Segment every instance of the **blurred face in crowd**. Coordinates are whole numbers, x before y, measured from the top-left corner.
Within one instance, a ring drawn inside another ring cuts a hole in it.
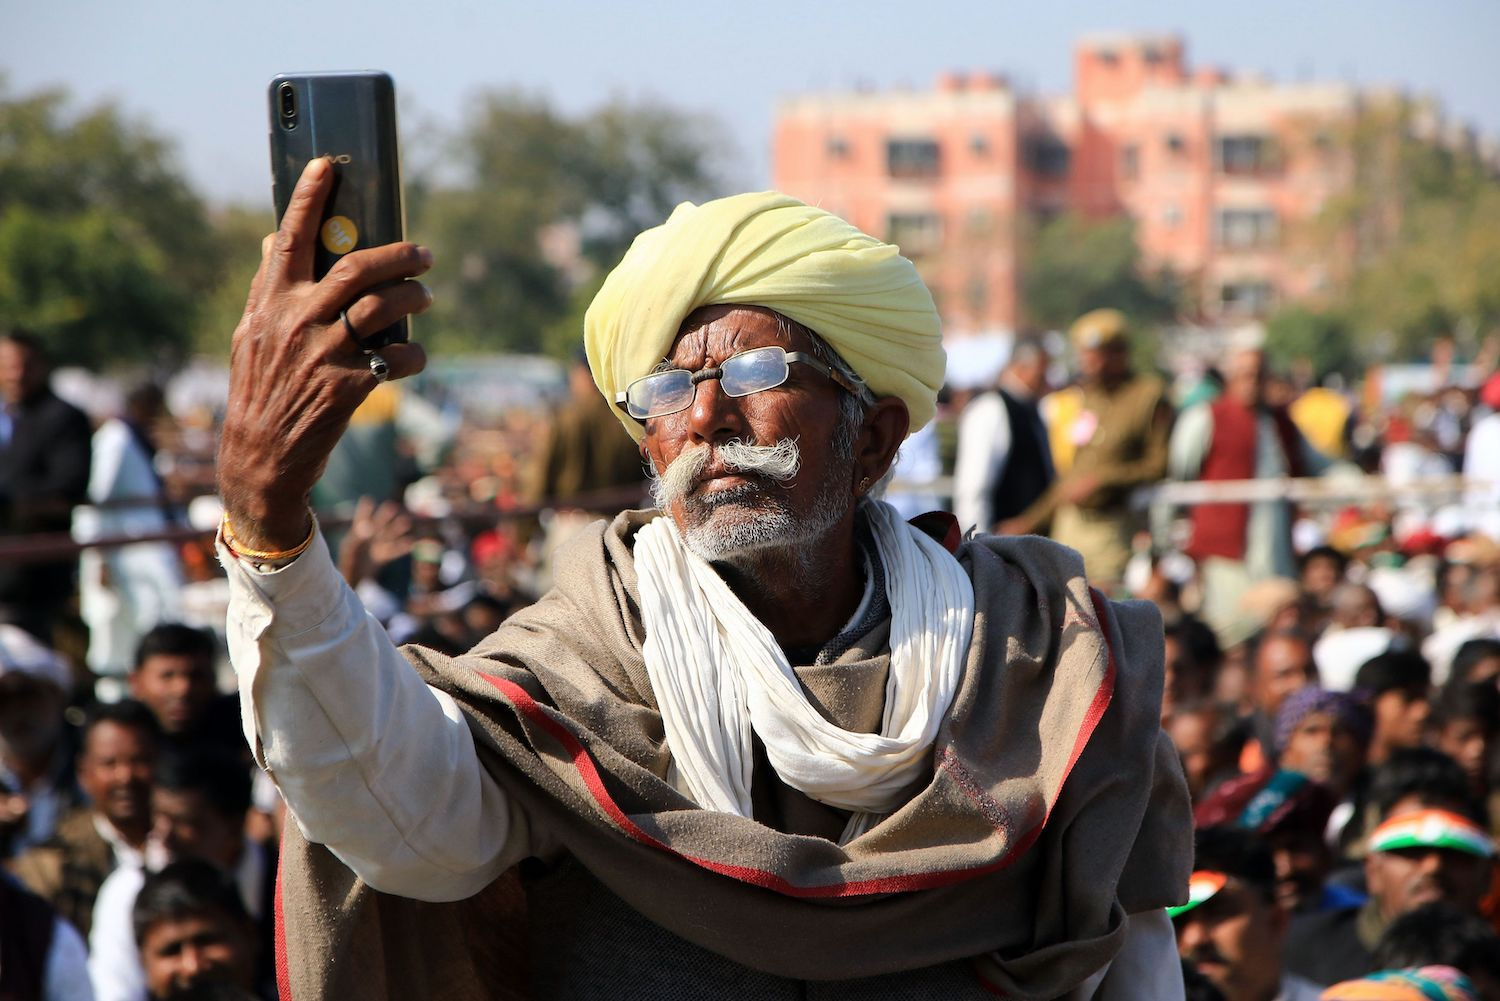
[[[1357,585],[1344,585],[1337,589],[1334,598],[1334,621],[1343,628],[1353,628],[1377,626],[1381,624],[1381,616],[1378,601],[1373,591],[1368,588]]]
[[[52,681],[18,671],[11,671],[0,676],[0,760],[16,771],[25,773],[49,764],[61,734],[66,696]]]
[[[1426,903],[1445,902],[1466,913],[1477,913],[1479,903],[1490,887],[1490,861],[1459,851],[1434,848],[1409,848],[1383,852],[1372,852],[1366,857],[1365,868],[1368,889],[1382,917],[1389,921]],[[1451,804],[1428,804],[1416,796],[1409,796],[1398,802],[1387,815],[1388,819],[1429,806],[1451,808]]]
[[[1257,404],[1262,400],[1265,381],[1264,355],[1258,350],[1242,350],[1233,354],[1227,362],[1225,372],[1225,390],[1226,394],[1248,406]]]
[[[1211,779],[1227,763],[1220,760],[1221,755],[1215,741],[1215,735],[1219,722],[1218,710],[1213,708],[1200,708],[1174,714],[1168,725],[1168,732],[1181,758],[1191,797],[1195,802],[1201,797]]]
[[[1285,913],[1258,891],[1231,876],[1220,891],[1205,902],[1173,919],[1180,956],[1199,970],[1223,993],[1227,1001],[1266,1001],[1274,996],[1282,973],[1282,949],[1287,921]]]
[[[212,660],[207,654],[180,654],[158,653],[148,657],[130,677],[129,682],[132,695],[147,706],[157,718],[165,732],[172,735],[191,732],[201,720],[216,692]]]
[[[1453,758],[1465,771],[1475,792],[1482,793],[1488,789],[1488,769],[1494,737],[1481,719],[1460,717],[1448,720],[1437,730],[1435,742],[1437,749]]]
[[[1424,741],[1424,734],[1431,711],[1431,705],[1427,692],[1422,689],[1392,688],[1375,697],[1372,707],[1374,718],[1374,742],[1386,752],[1395,749],[1421,746]]]
[[[1330,601],[1334,590],[1341,582],[1339,562],[1327,555],[1309,558],[1302,569],[1300,584],[1303,591],[1314,598],[1319,604],[1327,605]]]
[[[1266,839],[1272,855],[1277,877],[1277,902],[1288,914],[1307,909],[1312,909],[1319,899],[1323,884],[1331,867],[1331,854],[1319,832],[1310,830],[1288,830],[1271,833]]]
[[[216,811],[200,791],[192,790],[171,790],[158,788],[152,793],[153,831],[173,860],[192,858],[206,861],[226,871],[231,871],[238,862],[243,849],[244,833],[244,817],[227,817]]]
[[[253,971],[253,942],[250,932],[235,918],[214,907],[180,917],[160,920],[148,928],[140,946],[147,989],[153,1001],[170,1001],[210,984],[232,984],[247,989],[251,986]]]
[[[1078,351],[1078,368],[1081,381],[1088,383],[1102,382],[1107,385],[1122,381],[1129,373],[1129,346],[1123,338],[1118,338],[1096,348],[1083,348]]]
[[[1332,712],[1314,712],[1306,715],[1294,729],[1281,756],[1281,767],[1299,772],[1312,780],[1326,785],[1340,797],[1346,793],[1365,760],[1365,747]]]
[[[1488,682],[1494,682],[1500,679],[1500,656],[1491,656],[1482,658],[1472,663],[1466,671],[1462,680],[1469,683]]]
[[[1273,634],[1265,638],[1258,647],[1255,660],[1254,695],[1256,705],[1267,715],[1274,716],[1286,697],[1317,680],[1310,649],[1307,643],[1299,637]]]
[[[77,767],[79,784],[88,795],[97,810],[117,828],[124,831],[150,824],[150,798],[156,751],[152,738],[137,727],[105,721],[97,724],[88,732]]]
[[[29,400],[45,386],[48,373],[46,363],[39,353],[11,340],[0,338],[0,402],[13,405]]]

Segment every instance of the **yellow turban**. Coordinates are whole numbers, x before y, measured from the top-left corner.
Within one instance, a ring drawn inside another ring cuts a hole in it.
[[[840,218],[777,192],[736,195],[698,205],[682,203],[664,224],[640,234],[593,301],[585,317],[585,347],[596,384],[611,404],[630,382],[645,375],[667,355],[686,316],[702,306],[721,304],[755,305],[771,309],[816,332],[844,358],[877,395],[895,395],[907,404],[912,432],[931,420],[946,365],[939,320],[931,296],[912,265],[895,247],[868,236]],[[623,424],[638,441],[643,432],[639,424],[617,410]]]

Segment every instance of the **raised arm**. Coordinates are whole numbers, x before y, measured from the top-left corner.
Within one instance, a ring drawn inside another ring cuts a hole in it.
[[[240,688],[246,735],[258,761],[275,780],[307,839],[325,844],[370,885],[387,892],[427,899],[454,899],[477,891],[525,849],[524,826],[481,766],[466,722],[452,700],[425,685],[339,576],[321,539],[293,558],[314,529],[307,498],[355,409],[377,383],[368,358],[339,316],[344,309],[355,330],[378,330],[427,306],[430,296],[414,278],[431,264],[427,251],[407,243],[356,251],[343,258],[321,282],[312,279],[313,239],[332,177],[329,163],[319,159],[305,169],[277,235],[269,239],[232,347],[230,396],[217,470],[227,519],[220,550],[231,586],[227,633]],[[393,378],[416,373],[426,363],[422,347],[410,343],[379,348]]]

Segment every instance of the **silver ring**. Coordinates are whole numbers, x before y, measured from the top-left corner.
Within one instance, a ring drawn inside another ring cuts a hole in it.
[[[389,377],[390,371],[388,363],[380,354],[372,351],[369,355],[369,365],[370,371],[377,383],[384,383]]]

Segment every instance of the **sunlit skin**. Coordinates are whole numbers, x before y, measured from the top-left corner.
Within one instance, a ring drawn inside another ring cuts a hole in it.
[[[803,454],[800,472],[784,484],[762,484],[763,491],[774,491],[793,514],[811,511],[830,479],[849,508],[818,544],[756,550],[719,567],[727,582],[783,647],[818,646],[832,638],[856,608],[862,591],[855,548],[853,504],[863,481],[875,482],[888,468],[909,424],[905,406],[895,399],[882,399],[870,410],[855,440],[853,463],[835,460],[831,434],[839,422],[842,388],[807,365],[791,365],[788,381],[780,387],[737,398],[724,394],[717,379],[698,383],[693,404],[683,411],[646,421],[642,452],[660,473],[689,446],[718,444],[736,438],[758,445],[771,445],[784,438],[796,438]],[[700,309],[688,318],[667,359],[673,367],[695,371],[718,364],[733,354],[761,346],[779,345],[790,351],[811,352],[812,344],[798,332],[783,336],[770,310],[719,306]],[[667,512],[683,530],[707,518],[755,518],[757,498],[710,509],[692,502],[696,496],[742,487],[747,481],[710,462],[697,485]]]
[[[106,721],[97,724],[89,731],[77,767],[79,784],[99,811],[129,844],[138,847],[144,843],[151,824],[150,795],[157,751],[152,739],[138,728]]]
[[[1199,800],[1220,763],[1217,759],[1213,739],[1218,720],[1216,709],[1175,713],[1168,726],[1168,733],[1181,758],[1191,797],[1195,802]]]
[[[1225,394],[1247,407],[1254,407],[1262,402],[1265,385],[1264,355],[1258,350],[1242,350],[1232,354],[1225,368]]]
[[[1385,852],[1371,852],[1364,863],[1368,889],[1382,917],[1388,921],[1427,903],[1443,901],[1466,913],[1477,913],[1479,903],[1490,887],[1491,862],[1463,852],[1434,848],[1411,848]],[[1427,803],[1417,796],[1408,796],[1397,802],[1384,819],[1390,819],[1431,806],[1446,809],[1453,808],[1449,803]]]
[[[1302,773],[1312,780],[1327,785],[1339,798],[1347,793],[1365,758],[1365,747],[1331,712],[1313,712],[1304,717],[1293,731],[1281,756],[1281,767]]]
[[[1325,605],[1330,601],[1333,591],[1341,581],[1338,562],[1330,557],[1322,556],[1309,559],[1304,566],[1300,578],[1300,584],[1303,591]]]
[[[214,908],[179,918],[161,920],[149,927],[140,946],[147,990],[153,999],[168,999],[176,993],[207,984],[221,983],[237,985],[247,989],[251,986],[253,970],[253,943],[248,930],[232,917]]]
[[[1254,697],[1257,707],[1269,716],[1273,717],[1287,696],[1317,680],[1310,649],[1307,643],[1299,637],[1286,635],[1271,635],[1262,641],[1256,652],[1254,674]]]
[[[159,653],[150,656],[130,675],[129,684],[132,696],[148,706],[166,733],[173,735],[189,732],[198,724],[216,692],[212,660],[208,655]]]
[[[1210,899],[1173,919],[1180,956],[1205,975],[1224,995],[1227,1001],[1272,1001],[1279,989],[1282,966],[1282,950],[1287,924],[1287,913],[1252,888],[1231,877],[1222,889]]]

